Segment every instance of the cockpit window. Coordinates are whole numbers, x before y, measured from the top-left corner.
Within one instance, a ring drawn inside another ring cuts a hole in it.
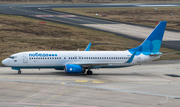
[[[9,58],[13,59],[17,58],[17,56],[10,56]]]

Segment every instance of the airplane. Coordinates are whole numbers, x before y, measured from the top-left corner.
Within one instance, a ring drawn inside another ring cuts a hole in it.
[[[159,52],[164,33],[166,27],[167,21],[161,21],[155,28],[149,36],[144,40],[142,44],[137,47],[128,50],[122,51],[89,51],[91,44],[92,43],[89,44],[85,50],[86,51],[34,51],[22,52],[11,55],[10,57],[3,60],[2,63],[3,64],[7,66],[12,67],[13,70],[18,70],[18,74],[21,74],[21,69],[32,69],[53,68],[56,70],[64,70],[65,73],[86,73],[87,75],[91,75],[94,73],[90,70],[92,69],[107,68],[114,68],[127,67],[139,64],[157,59],[161,57],[162,53],[160,52]]]

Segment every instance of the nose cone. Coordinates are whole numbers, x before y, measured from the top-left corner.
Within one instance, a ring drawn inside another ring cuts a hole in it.
[[[2,61],[2,64],[7,66],[8,65],[8,61],[9,60],[5,59]]]

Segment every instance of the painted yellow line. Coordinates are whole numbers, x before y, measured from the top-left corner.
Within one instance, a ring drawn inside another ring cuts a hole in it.
[[[84,84],[82,84],[79,86],[77,86],[62,93],[46,101],[35,107],[38,107],[54,99],[60,96],[73,90],[82,86],[86,84],[85,82]]]
[[[104,83],[106,81],[92,81],[92,83]]]
[[[65,84],[65,82],[61,83],[64,84]]]
[[[88,82],[88,80],[77,80],[74,82]]]

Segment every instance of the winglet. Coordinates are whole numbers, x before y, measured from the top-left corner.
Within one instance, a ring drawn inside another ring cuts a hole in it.
[[[134,57],[136,54],[136,52],[134,52],[134,53],[129,59],[126,63],[131,63],[133,61]]]
[[[91,46],[91,43],[88,43],[90,44],[86,47],[85,51],[89,51]]]

